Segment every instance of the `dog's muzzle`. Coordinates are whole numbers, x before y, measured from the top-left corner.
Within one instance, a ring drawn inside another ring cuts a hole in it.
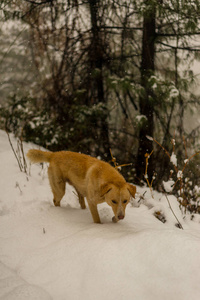
[[[120,220],[124,219],[124,215],[118,215],[118,217],[115,217],[115,215],[112,219],[113,222],[116,223]]]

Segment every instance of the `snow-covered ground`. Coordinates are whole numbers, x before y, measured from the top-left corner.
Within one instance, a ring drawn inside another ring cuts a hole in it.
[[[180,229],[175,226],[177,222],[170,209],[165,196],[154,192],[154,199],[150,197],[150,192],[146,188],[145,201],[138,207],[128,205],[125,219],[116,224],[111,222],[112,214],[111,210],[105,203],[99,206],[100,213],[103,224],[93,224],[89,209],[83,210],[79,208],[78,199],[69,186],[61,207],[53,207],[52,196],[47,177],[47,166],[43,169],[38,165],[31,166],[29,180],[27,180],[26,175],[20,171],[8,141],[7,135],[0,130],[0,275],[0,299],[13,300],[53,299],[60,300],[133,300],[196,300],[200,299],[200,225],[198,215],[191,222],[188,215],[184,220],[181,214],[175,197],[171,196],[169,198],[172,207],[184,229]],[[166,219],[166,223],[160,222],[154,215],[155,210],[163,213]],[[145,193],[145,188],[138,188],[136,203],[141,195]],[[32,146],[24,144],[25,152]],[[12,143],[16,148],[16,142],[12,137]]]

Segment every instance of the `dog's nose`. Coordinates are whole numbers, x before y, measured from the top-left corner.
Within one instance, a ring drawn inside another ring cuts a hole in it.
[[[122,220],[123,218],[124,220],[124,215],[118,215],[118,219]]]

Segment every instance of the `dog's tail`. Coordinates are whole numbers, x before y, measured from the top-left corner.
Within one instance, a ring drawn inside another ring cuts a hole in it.
[[[33,163],[39,163],[46,162],[50,162],[51,158],[53,154],[53,152],[43,151],[34,149],[30,149],[32,150],[29,150],[27,154],[27,158]]]

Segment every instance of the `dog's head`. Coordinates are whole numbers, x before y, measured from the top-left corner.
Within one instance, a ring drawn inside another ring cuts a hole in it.
[[[135,186],[128,183],[126,183],[123,185],[119,187],[113,184],[109,183],[105,184],[101,187],[101,197],[106,201],[109,206],[111,206],[115,216],[114,215],[113,221],[116,222],[122,219],[124,219],[125,215],[125,211],[126,207],[129,202],[131,197],[135,197],[136,190]]]

